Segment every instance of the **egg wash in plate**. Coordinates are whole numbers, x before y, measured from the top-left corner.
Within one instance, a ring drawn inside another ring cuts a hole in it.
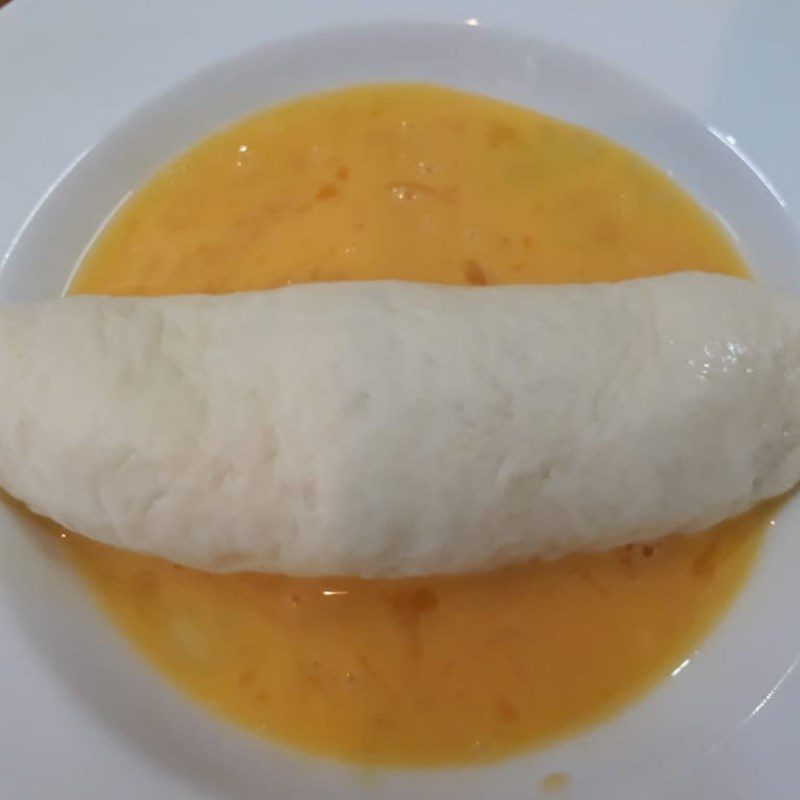
[[[172,682],[221,715],[268,737],[320,754],[365,764],[436,765],[490,760],[569,734],[622,708],[685,663],[732,600],[753,564],[771,509],[763,507],[700,535],[668,538],[650,545],[525,564],[482,575],[395,580],[315,579],[263,575],[203,573],[67,535],[62,544],[118,627]],[[264,289],[311,281],[394,279],[471,285],[608,281],[697,268],[745,277],[747,269],[721,229],[688,195],[639,157],[596,134],[509,104],[433,86],[397,84],[347,89],[307,98],[257,114],[204,141],[164,168],[112,218],[76,273],[70,292],[143,295]]]

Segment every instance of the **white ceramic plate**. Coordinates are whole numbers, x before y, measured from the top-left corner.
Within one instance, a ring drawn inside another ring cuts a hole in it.
[[[675,176],[726,224],[761,279],[800,290],[800,245],[788,198],[800,198],[800,172],[790,142],[800,140],[800,117],[777,93],[776,80],[793,90],[800,73],[800,26],[789,27],[784,5],[752,7],[732,3],[652,4],[643,15],[638,3],[612,2],[602,15],[586,6],[510,5],[500,14],[450,2],[404,3],[402,16],[450,24],[398,25],[399,7],[296,2],[291,9],[240,0],[208,6],[161,0],[158,4],[78,0],[67,7],[18,0],[0,14],[0,98],[10,123],[0,127],[0,300],[58,295],[88,242],[114,207],[158,165],[199,137],[255,108],[313,90],[371,80],[420,78],[518,101],[599,130],[644,154]],[[299,798],[535,798],[540,778],[557,769],[571,776],[562,798],[604,800],[650,797],[794,797],[791,710],[800,708],[800,688],[789,673],[800,650],[800,627],[797,623],[800,503],[781,512],[752,580],[725,621],[688,664],[644,700],[604,725],[539,752],[487,767],[452,770],[364,773],[265,744],[212,717],[167,686],[105,622],[55,551],[0,508],[0,643],[5,657],[0,726],[0,794],[10,798],[230,798],[234,800]],[[759,169],[736,147],[740,129],[722,124],[737,118],[767,165]],[[743,15],[749,24],[738,40],[720,34]],[[789,77],[772,66],[786,41],[786,63]],[[736,48],[754,59],[745,72],[736,60]],[[760,69],[769,82],[741,87]],[[776,128],[788,137],[782,148],[774,143]],[[784,686],[769,707],[762,706],[783,680]],[[298,37],[288,36],[309,27],[321,32]],[[484,26],[495,13],[498,31]],[[684,49],[676,62],[677,33]],[[255,48],[219,63],[248,45]]]

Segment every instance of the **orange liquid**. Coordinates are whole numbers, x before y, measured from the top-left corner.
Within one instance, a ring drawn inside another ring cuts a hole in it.
[[[114,622],[169,679],[216,712],[268,736],[309,750],[363,763],[440,764],[491,759],[567,734],[624,706],[689,656],[735,595],[754,560],[769,511],[763,508],[699,536],[668,538],[654,545],[527,564],[484,575],[395,581],[205,574],[69,536],[65,546]],[[73,292],[149,294],[256,289],[315,280],[394,278],[454,283],[555,282],[617,279],[696,267],[744,276],[746,269],[722,231],[684,192],[636,156],[596,135],[511,105],[434,87],[412,85],[356,88],[314,97],[253,116],[208,139],[165,168],[115,215],[88,255],[71,288]]]

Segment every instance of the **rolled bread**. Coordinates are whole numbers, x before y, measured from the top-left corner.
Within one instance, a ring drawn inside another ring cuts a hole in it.
[[[793,486],[800,477],[800,300],[749,281],[709,274],[684,273],[612,284],[464,288],[399,282],[313,284],[257,293],[131,298],[84,296],[0,308],[0,486],[33,510],[93,539],[207,570],[394,577],[484,570],[522,560],[599,549],[707,528]]]

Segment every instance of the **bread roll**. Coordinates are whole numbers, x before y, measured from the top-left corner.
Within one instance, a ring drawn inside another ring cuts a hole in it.
[[[206,570],[393,577],[484,570],[522,560],[599,549],[703,529],[792,487],[800,477],[800,300],[755,283],[711,274],[685,273],[613,284],[468,288],[396,282],[315,284],[257,293],[140,298],[78,297],[0,308],[0,485],[35,511],[93,539]]]

